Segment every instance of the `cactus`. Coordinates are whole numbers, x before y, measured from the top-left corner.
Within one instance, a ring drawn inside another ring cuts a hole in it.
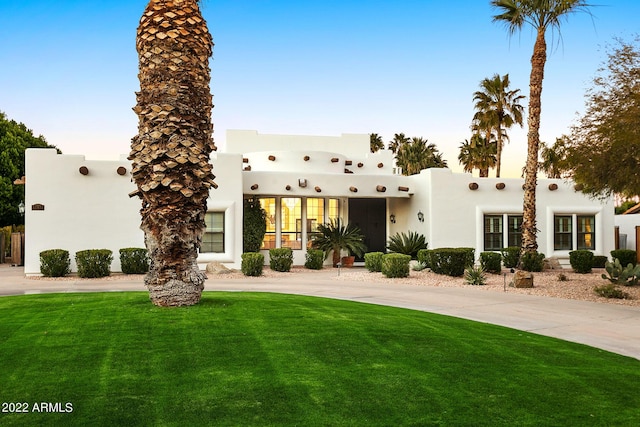
[[[602,274],[602,278],[608,280],[612,283],[628,286],[632,286],[637,285],[640,280],[640,265],[629,264],[623,268],[619,260],[614,258],[614,262],[606,262],[605,269],[609,276]]]

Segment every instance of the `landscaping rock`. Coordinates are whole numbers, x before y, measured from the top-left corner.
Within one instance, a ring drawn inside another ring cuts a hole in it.
[[[550,258],[546,258],[544,261],[543,268],[545,270],[562,270],[563,268],[560,263],[557,257],[550,257]]]
[[[533,288],[533,273],[519,270],[514,274],[513,280],[513,284],[515,288]]]
[[[228,274],[233,272],[234,271],[230,269],[223,265],[222,263],[218,262],[211,262],[207,264],[206,271],[207,273],[216,274]]]

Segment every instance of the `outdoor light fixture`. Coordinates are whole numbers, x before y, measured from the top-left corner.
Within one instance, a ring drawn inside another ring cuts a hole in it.
[[[19,205],[18,206],[18,211],[21,216],[24,216],[25,212],[25,206],[24,202],[21,201]]]
[[[307,180],[302,178],[298,180],[299,186],[304,188],[305,187],[307,186]]]
[[[424,222],[424,214],[420,210],[417,214],[418,219],[420,223]]]
[[[396,219],[395,214],[391,214],[390,217],[390,222],[394,224],[396,223]]]

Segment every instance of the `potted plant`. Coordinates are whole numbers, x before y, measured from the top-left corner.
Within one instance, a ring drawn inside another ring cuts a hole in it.
[[[345,225],[341,223],[340,219],[333,219],[328,223],[318,225],[317,234],[312,235],[312,247],[324,251],[326,260],[331,250],[333,253],[333,266],[336,267],[341,260],[340,256],[342,251],[347,251],[351,254],[362,256],[366,250],[366,246],[363,241],[364,237],[360,229],[356,226],[349,224]]]

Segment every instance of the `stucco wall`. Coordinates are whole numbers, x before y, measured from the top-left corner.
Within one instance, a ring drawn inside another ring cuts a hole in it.
[[[119,249],[129,247],[144,247],[144,237],[139,227],[141,202],[138,197],[129,198],[128,194],[136,189],[130,178],[130,162],[123,157],[118,161],[88,161],[84,156],[58,155],[54,149],[27,149],[26,160],[25,265],[25,274],[40,274],[39,252],[49,249],[64,249],[70,252],[72,271],[76,271],[75,252],[87,249],[111,249],[114,259],[111,268],[113,272],[120,272]],[[204,263],[213,260],[228,262],[239,260],[242,249],[242,200],[241,155],[213,155],[212,160],[218,189],[212,190],[208,202],[208,210],[227,211],[225,228],[227,245],[225,254],[201,254],[198,261]],[[85,176],[78,171],[84,165],[89,173]],[[118,167],[124,167],[126,171],[124,175],[117,174]],[[34,205],[42,205],[45,210],[34,210]]]
[[[615,225],[619,227],[619,232],[621,235],[626,234],[626,247],[622,247],[619,249],[627,249],[636,250],[636,234],[635,230],[636,226],[640,226],[640,214],[630,214],[626,215],[616,215],[614,219]]]

